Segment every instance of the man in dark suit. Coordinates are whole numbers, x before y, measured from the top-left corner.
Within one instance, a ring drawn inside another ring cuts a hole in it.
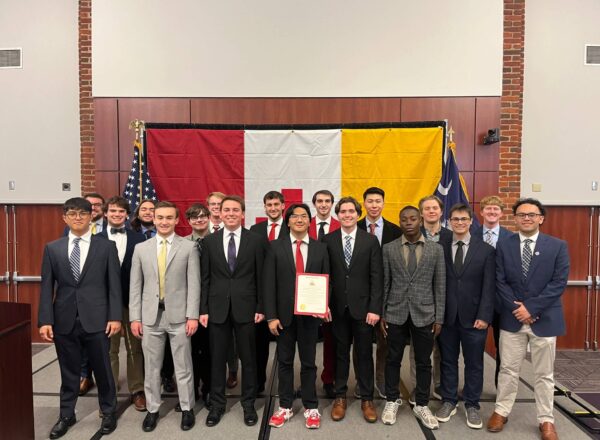
[[[311,218],[309,206],[302,204],[293,204],[288,209],[285,216],[285,221],[290,231],[286,238],[280,235],[278,240],[271,241],[270,250],[265,261],[265,313],[271,333],[277,337],[278,376],[280,405],[271,418],[269,424],[274,427],[280,427],[293,415],[292,406],[294,399],[294,361],[297,343],[301,366],[300,372],[302,401],[304,406],[305,426],[312,429],[320,427],[320,417],[315,383],[317,370],[315,362],[320,317],[295,314],[295,297],[296,275],[300,273],[329,274],[329,261],[326,245],[310,238],[307,232]]]
[[[351,345],[354,342],[358,366],[357,376],[361,393],[361,408],[366,421],[373,423],[377,421],[377,413],[373,402],[374,380],[372,348],[373,327],[377,324],[381,316],[383,287],[382,252],[376,237],[362,230],[357,228],[357,221],[362,212],[360,204],[352,197],[341,198],[336,206],[335,211],[341,223],[341,228],[324,237],[323,242],[327,244],[331,267],[331,304],[333,332],[335,337],[336,355],[336,371],[335,386],[336,398],[333,404],[331,415],[333,420],[338,421],[344,418],[347,406],[346,397]]]
[[[385,205],[385,193],[382,188],[372,187],[364,191],[363,195],[363,199],[366,215],[363,219],[359,220],[357,224],[360,229],[365,230],[371,234],[376,236],[381,247],[398,238],[402,235],[401,229],[395,224],[382,217],[382,213]],[[385,367],[387,355],[387,340],[383,335],[379,326],[375,326],[375,331],[377,347],[376,351],[375,374],[375,387],[380,397],[385,398]],[[353,351],[354,368],[357,372],[356,353]],[[354,393],[360,398],[360,392]]]
[[[63,218],[70,231],[68,235],[45,245],[42,267],[42,278],[38,319],[39,332],[43,340],[55,343],[61,373],[60,416],[50,433],[50,439],[62,437],[76,421],[75,410],[79,389],[82,347],[87,349],[90,363],[95,372],[98,388],[100,408],[103,417],[101,425],[101,434],[110,434],[116,427],[116,389],[110,366],[109,351],[109,338],[121,330],[122,308],[119,261],[116,246],[102,237],[93,236],[90,230],[90,222],[92,207],[89,201],[79,197],[67,200],[63,206]]]
[[[495,253],[493,247],[479,239],[470,235],[469,230],[472,223],[472,209],[464,204],[455,204],[449,211],[449,220],[453,229],[453,240],[443,244],[446,264],[446,302],[444,323],[438,339],[441,356],[441,389],[442,405],[435,415],[439,422],[447,422],[455,414],[458,401],[458,362],[461,348],[465,364],[463,397],[467,424],[470,428],[480,429],[482,425],[479,402],[483,385],[483,358],[488,326],[492,319],[495,299]]]
[[[246,203],[238,196],[228,196],[223,199],[221,206],[221,217],[225,227],[204,239],[201,260],[201,275],[202,279],[200,317],[200,322],[205,328],[209,326],[209,333],[212,363],[211,398],[212,407],[206,419],[206,425],[211,427],[218,424],[225,410],[225,365],[233,329],[238,345],[238,351],[242,364],[242,390],[241,403],[244,410],[244,422],[249,426],[256,425],[258,418],[254,405],[256,397],[256,352],[255,325],[264,320],[262,279],[266,240],[242,227]]]
[[[480,213],[483,219],[483,225],[471,226],[471,235],[481,239],[495,248],[498,242],[510,237],[514,233],[499,225],[505,205],[498,196],[493,195],[487,196],[480,200]],[[493,336],[495,345],[496,355],[495,384],[497,388],[500,366],[501,362],[499,344],[500,327],[499,326],[499,313],[495,310],[492,322]]]
[[[534,366],[534,389],[537,417],[542,440],[553,440],[558,438],[555,430],[553,413],[554,379],[553,373],[556,344],[556,337],[565,334],[566,329],[561,298],[567,284],[570,265],[566,242],[542,233],[538,230],[545,220],[545,209],[537,199],[525,198],[516,202],[513,208],[518,233],[498,243],[496,263],[497,287],[497,307],[500,313],[500,337],[501,367],[499,376],[495,409],[487,424],[488,431],[499,432],[507,421],[516,397],[521,367],[529,343],[531,350],[531,359]]]
[[[125,224],[130,211],[130,204],[124,197],[116,196],[111,198],[105,203],[104,210],[107,221],[107,227],[101,231],[98,235],[113,241],[116,245],[121,266],[121,280],[123,313],[122,326],[124,330],[123,334],[127,355],[127,383],[131,401],[137,411],[146,411],[146,400],[144,390],[144,358],[140,340],[134,337],[129,326],[129,295],[131,264],[134,249],[137,244],[145,241],[145,237],[141,234],[125,228]],[[118,390],[119,370],[119,357],[121,333],[118,333],[110,338],[110,361],[115,383]]]

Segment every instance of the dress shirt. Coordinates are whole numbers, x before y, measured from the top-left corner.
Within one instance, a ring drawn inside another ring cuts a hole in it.
[[[127,240],[127,233],[120,233],[112,234],[111,229],[112,225],[109,224],[107,228],[107,235],[110,240],[115,242],[117,248],[119,260],[121,265],[122,265],[124,257],[126,252]]]
[[[157,259],[160,254],[162,245],[161,243],[165,238],[167,242],[167,260],[169,255],[172,245],[175,234],[174,231],[172,234],[167,237],[164,238],[157,234],[156,236],[157,246]]]
[[[419,263],[422,255],[425,239],[422,234],[421,234],[417,241],[416,240],[417,245],[415,249],[417,264]],[[405,245],[409,242],[403,234],[401,238],[402,242],[402,250],[405,264],[408,265],[409,250],[409,246]]]
[[[102,216],[100,219],[95,222],[92,222],[90,226],[90,230],[91,230],[91,226],[95,224],[96,230],[95,229],[95,234],[102,232],[104,219]]]
[[[489,229],[484,224],[482,227],[482,238],[484,242],[487,242],[486,238],[488,231],[491,231],[492,242],[491,244],[495,249],[496,247],[500,232],[500,225],[498,224],[493,228]]]
[[[532,257],[535,255],[534,252],[537,239],[539,235],[539,231],[533,235],[529,237],[524,236],[523,234],[519,233],[520,243],[520,247],[521,257],[523,253],[524,241],[527,239],[531,240],[530,246]]]
[[[241,236],[242,228],[240,225],[236,230],[232,231],[226,228],[224,229],[223,234],[223,244],[224,254],[228,263],[228,248],[230,239],[230,235],[233,231],[234,235],[234,240],[236,248],[236,257],[239,253],[239,251]]]
[[[302,239],[302,242],[300,247],[300,251],[303,257],[304,269],[306,269],[307,258],[308,254],[309,237],[307,233]],[[292,252],[294,260],[294,263],[296,263],[296,248],[297,246],[296,241],[299,240],[290,233],[290,237],[292,244]]]
[[[425,237],[428,241],[432,241],[438,243],[440,239],[440,235],[442,228],[441,224],[438,224],[438,228],[437,232],[434,232],[430,231],[427,227],[423,228],[425,229]]]
[[[380,247],[382,243],[383,225],[384,227],[383,217],[380,217],[377,221],[373,222],[372,222],[367,218],[365,218],[366,222],[366,229],[370,234],[370,224],[374,224],[376,225],[375,230],[375,235],[379,241]]]
[[[79,242],[80,254],[80,274],[83,270],[84,264],[86,260],[89,250],[91,239],[92,234],[91,229],[80,237],[74,235],[71,231],[68,235],[69,240],[68,247],[68,254],[69,260],[74,247],[73,242],[75,238],[82,238]]]
[[[351,250],[351,254],[352,256],[355,244],[357,229],[357,228],[356,224],[354,229],[350,234],[346,233],[343,229],[341,230],[342,240],[342,251],[345,247],[346,240],[346,236],[350,236],[351,238],[350,242]]]
[[[464,264],[469,247],[470,240],[471,238],[470,233],[467,233],[465,237],[459,240],[454,236],[453,238],[452,245],[452,259],[453,263],[454,263],[456,252],[458,248],[457,242],[462,240],[463,244],[463,262]]]
[[[324,226],[324,232],[326,236],[330,231],[332,216],[330,215],[329,217],[325,219],[321,219],[317,216],[316,218],[315,216],[315,221],[316,233],[318,234],[319,229],[320,227],[320,223],[324,222],[326,223]]]
[[[150,228],[146,227],[143,225],[141,225],[141,230],[142,234],[146,235],[146,231],[150,230],[151,232],[151,236],[150,238],[155,236],[156,235],[156,231],[154,228]]]
[[[283,222],[283,217],[281,217],[276,221],[274,222],[270,219],[268,219],[267,232],[268,236],[271,229],[273,223],[275,223],[279,226],[275,228],[275,235],[274,239],[278,239],[281,229]]]
[[[209,224],[208,227],[209,233],[213,233],[215,232],[213,228],[214,228],[215,225],[219,227],[219,231],[220,230],[224,228],[224,223],[221,221],[220,223],[216,224],[209,220]]]

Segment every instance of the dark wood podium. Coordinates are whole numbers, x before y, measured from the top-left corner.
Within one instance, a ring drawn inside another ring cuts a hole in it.
[[[31,340],[31,306],[27,304],[0,302],[0,388],[1,392],[0,399],[0,439],[34,439]]]

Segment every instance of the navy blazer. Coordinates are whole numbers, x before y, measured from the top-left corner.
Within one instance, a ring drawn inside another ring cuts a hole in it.
[[[446,304],[444,325],[454,325],[457,321],[463,328],[472,328],[475,320],[482,320],[489,324],[493,317],[496,290],[495,281],[495,251],[493,247],[472,235],[460,274],[456,272],[452,256],[452,242],[443,242],[446,266]]]
[[[529,312],[537,320],[531,324],[532,333],[542,337],[560,336],[566,333],[561,297],[567,285],[570,264],[566,242],[554,237],[540,233],[536,242],[527,278],[523,278],[521,266],[520,235],[515,233],[507,239],[499,242],[497,246],[496,270],[498,302],[497,306],[500,317],[500,328],[507,331],[516,332],[523,326],[511,313],[519,306],[513,301],[521,301]]]
[[[473,225],[470,230],[470,234],[484,241],[483,232],[483,225]],[[498,238],[497,242],[505,239],[513,235],[514,233],[506,228],[500,226]]]
[[[400,227],[393,223],[388,221],[383,217],[383,229],[382,236],[381,247],[386,244],[398,238],[402,235],[402,231]],[[358,221],[357,224],[358,228],[368,232],[367,230],[366,217]]]

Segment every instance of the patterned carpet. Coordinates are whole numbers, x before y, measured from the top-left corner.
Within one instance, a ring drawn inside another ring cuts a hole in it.
[[[566,388],[576,393],[600,393],[600,351],[585,351],[581,350],[573,351],[557,351],[555,363],[555,379]]]

